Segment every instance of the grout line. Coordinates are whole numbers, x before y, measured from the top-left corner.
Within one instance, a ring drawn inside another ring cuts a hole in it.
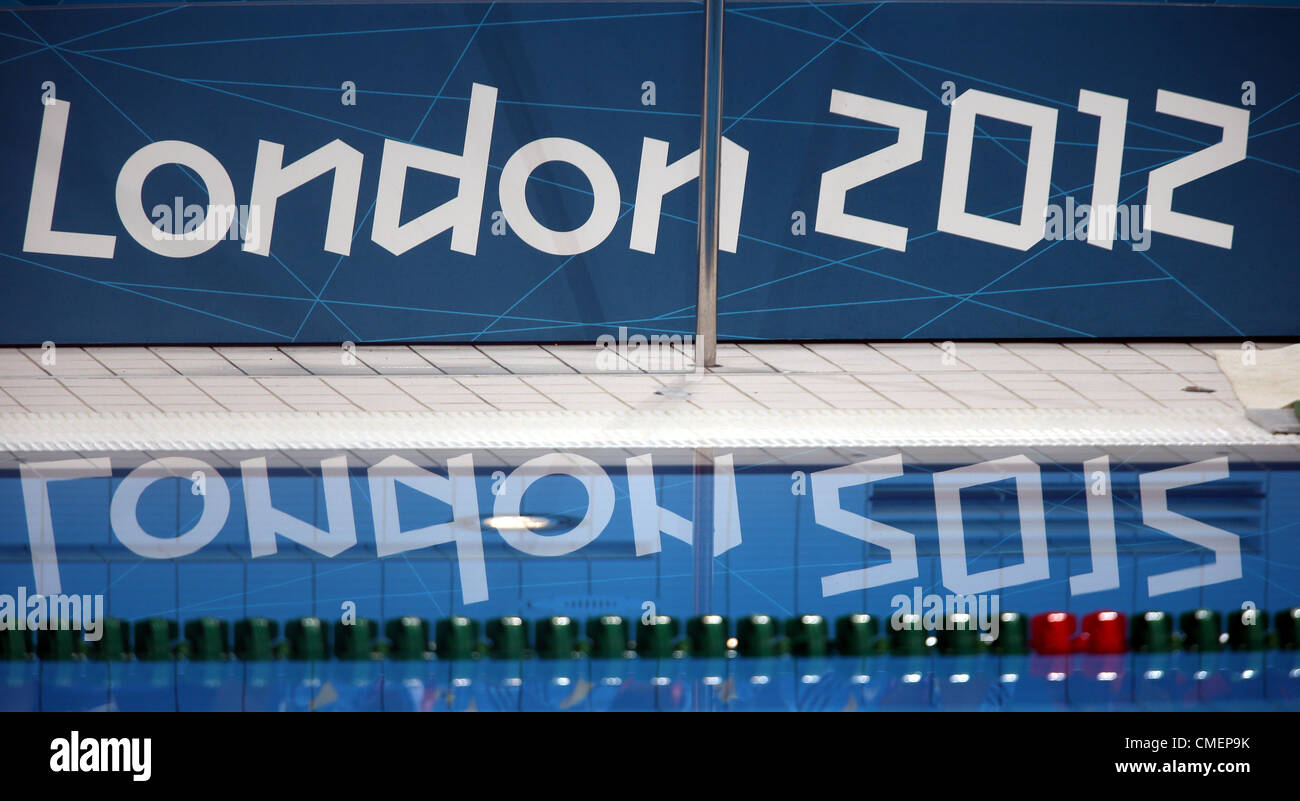
[[[22,349],[18,348],[13,348],[17,353],[35,366],[39,370],[48,376],[53,377],[53,373],[48,370],[44,366],[34,359]]]

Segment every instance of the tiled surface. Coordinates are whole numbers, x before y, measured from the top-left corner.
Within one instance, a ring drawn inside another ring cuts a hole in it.
[[[701,409],[720,410],[915,409],[1197,409],[1232,412],[1241,408],[1211,352],[1239,348],[1241,343],[918,343],[720,344],[719,367],[706,371],[658,371],[650,367],[690,367],[689,354],[667,350],[657,361],[640,352],[603,351],[583,345],[403,346],[166,347],[0,348],[0,412],[158,412],[360,411],[364,412]]]

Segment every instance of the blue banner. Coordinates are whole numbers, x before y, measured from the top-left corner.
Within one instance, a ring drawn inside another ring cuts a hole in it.
[[[367,4],[14,8],[0,15],[0,97],[9,111],[3,131],[5,304],[0,343],[593,341],[618,329],[679,335],[694,331],[696,182],[704,18],[697,3],[580,3]],[[1288,227],[1297,212],[1298,12],[1293,8],[1046,3],[731,3],[726,18],[719,336],[732,339],[1296,336],[1300,296]]]

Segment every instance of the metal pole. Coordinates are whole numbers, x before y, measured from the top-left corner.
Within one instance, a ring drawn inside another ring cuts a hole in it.
[[[714,595],[714,487],[716,480],[714,473],[714,452],[712,448],[699,448],[694,451],[692,469],[694,482],[692,545],[694,615],[720,614],[719,608],[715,606]],[[696,679],[693,696],[693,711],[713,711],[717,708],[716,697],[710,686]]]
[[[719,192],[722,125],[722,89],[724,0],[705,0],[705,27],[701,127],[698,225],[698,294],[697,298],[695,363],[697,368],[717,366],[716,350],[717,338],[717,277],[719,234]]]

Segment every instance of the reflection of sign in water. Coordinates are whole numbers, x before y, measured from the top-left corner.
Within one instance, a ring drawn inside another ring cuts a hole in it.
[[[532,458],[510,471],[493,491],[475,474],[473,453],[447,459],[445,473],[426,469],[394,454],[367,469],[364,485],[349,472],[345,456],[322,459],[319,479],[311,482],[312,499],[322,495],[328,524],[321,528],[275,506],[265,457],[240,461],[240,479],[251,558],[276,555],[280,537],[329,558],[358,545],[353,487],[367,486],[376,555],[382,558],[454,542],[464,602],[472,603],[489,599],[483,531],[490,528],[515,551],[532,557],[549,558],[578,554],[609,528],[617,507],[626,503],[637,557],[660,553],[662,534],[692,545],[696,523],[662,506],[651,454],[629,457],[615,476],[591,458],[557,451]],[[1020,455],[934,472],[932,481],[943,585],[962,596],[985,593],[1051,579],[1040,466]],[[129,551],[148,559],[175,559],[193,554],[211,543],[231,519],[231,492],[226,479],[211,466],[190,456],[158,458],[130,471],[113,489],[109,512],[112,533]],[[822,597],[919,579],[916,534],[858,513],[844,504],[841,490],[904,476],[901,454],[810,472],[814,524],[885,550],[888,562],[821,576]],[[1188,464],[1139,473],[1141,523],[1213,554],[1211,563],[1149,575],[1145,591],[1152,597],[1242,578],[1240,536],[1170,509],[1168,492],[1230,477],[1226,456]],[[37,591],[47,595],[62,591],[49,489],[51,482],[111,477],[111,460],[106,457],[22,464],[21,479]],[[971,572],[966,546],[962,490],[1013,480],[1020,563]],[[1109,458],[1099,457],[1084,462],[1079,493],[1085,493],[1090,571],[1068,577],[1071,595],[1086,594],[1120,587]],[[144,530],[137,515],[143,495],[157,481],[179,477],[188,482],[196,473],[204,476],[205,492],[191,497],[202,506],[191,527],[173,537],[159,537]],[[711,552],[715,557],[742,547],[741,514],[744,500],[730,454],[715,456],[712,488]],[[524,494],[537,482],[556,478],[576,481],[582,488],[581,508],[553,514],[523,511]],[[449,507],[450,520],[414,528],[403,526],[397,486]],[[751,496],[748,503],[771,502],[771,495]],[[491,512],[480,508],[480,497],[491,497]]]

